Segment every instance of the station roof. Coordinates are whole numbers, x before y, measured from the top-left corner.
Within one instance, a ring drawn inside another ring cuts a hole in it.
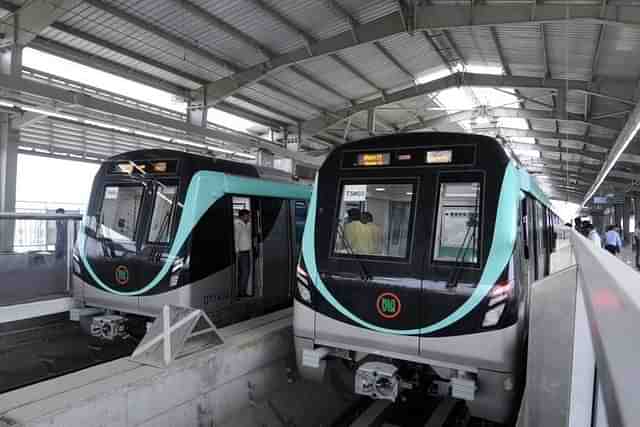
[[[132,147],[163,146],[195,151],[213,148],[231,156],[249,157],[261,146],[281,156],[289,155],[282,147],[284,134],[290,142],[302,138],[302,150],[292,155],[302,162],[316,165],[333,145],[374,134],[431,129],[476,132],[499,136],[553,198],[580,202],[612,159],[618,160],[603,184],[603,191],[628,191],[640,168],[640,146],[633,142],[620,157],[614,156],[627,127],[634,125],[640,68],[640,7],[627,0],[526,1],[490,0],[75,0],[0,0],[6,45],[11,42],[13,16],[18,15],[20,44],[132,79],[188,99],[207,91],[204,106],[218,108],[281,131],[274,141],[212,125],[204,131],[177,124],[186,120],[186,114],[164,111],[131,100],[25,68],[20,81],[0,78],[0,86],[5,88],[3,100],[18,115],[23,149],[42,148],[48,139],[50,154],[68,152],[97,159]],[[68,96],[70,91],[82,93],[84,97]],[[41,109],[29,114],[28,106]],[[131,108],[143,112],[132,116]]]

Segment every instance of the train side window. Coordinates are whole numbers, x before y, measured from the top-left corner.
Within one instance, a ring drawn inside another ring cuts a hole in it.
[[[412,213],[415,200],[416,185],[412,183],[398,183],[381,182],[374,184],[346,184],[342,186],[335,236],[334,254],[341,255],[404,258],[408,257],[412,223]]]
[[[150,228],[148,241],[152,243],[169,243],[173,224],[172,215],[174,202],[177,189],[177,185],[169,186],[159,187],[156,192]]]
[[[440,184],[437,220],[435,238],[434,261],[449,261],[471,263],[478,263],[480,250],[479,233],[480,192],[481,187],[479,182],[449,182]]]
[[[109,185],[105,186],[100,218],[99,236],[108,239],[120,241],[133,241],[135,238],[140,208],[144,190],[141,185]]]

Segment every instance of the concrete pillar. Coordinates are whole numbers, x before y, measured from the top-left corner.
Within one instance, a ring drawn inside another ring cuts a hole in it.
[[[268,167],[270,168],[274,168],[274,157],[273,153],[267,150],[263,149],[259,149],[257,153],[257,164],[260,166]]]
[[[200,89],[192,91],[188,104],[187,111],[187,122],[194,125],[203,127],[207,127],[207,113],[208,109],[206,107],[206,90],[204,86]]]
[[[631,204],[631,200],[629,197],[625,197],[624,201],[623,210],[623,239],[626,245],[631,241],[631,217],[632,213]]]
[[[562,88],[557,90],[557,108],[559,116],[564,120],[567,116],[567,94],[566,89]]]
[[[375,109],[370,109],[368,110],[367,121],[367,128],[368,132],[371,136],[375,135],[376,131],[376,114]]]
[[[9,114],[0,112],[0,212],[15,212],[16,198],[17,162],[18,151],[19,131],[12,129]],[[10,50],[0,53],[0,73],[17,76],[21,76],[22,66],[22,55],[23,45],[13,45]],[[0,221],[0,251],[13,252],[15,221]],[[18,34],[19,24],[19,14],[15,13],[14,18],[14,40],[19,40]]]
[[[16,131],[11,130],[8,113],[0,113],[0,212],[14,212],[16,203],[16,189],[18,144],[17,133]],[[14,230],[15,222],[8,220],[0,220],[0,252],[13,252]]]

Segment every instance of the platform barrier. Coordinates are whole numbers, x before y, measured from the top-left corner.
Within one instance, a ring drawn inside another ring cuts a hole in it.
[[[556,273],[534,284],[532,292],[526,390],[518,422],[518,427],[551,426],[611,426],[619,427],[640,425],[640,407],[637,403],[638,361],[640,348],[640,274],[622,260],[615,257],[574,231],[571,237],[571,248],[576,260],[576,265]]]
[[[10,425],[34,427],[107,426],[134,426],[155,427],[185,425],[222,425],[251,404],[288,383],[287,368],[294,365],[294,354],[292,338],[292,311],[290,308],[217,330],[225,343],[212,350],[204,350],[176,360],[167,368],[158,368],[134,362],[127,358],[108,363],[0,395],[0,420]]]
[[[72,250],[82,216],[77,214],[0,213],[0,323],[7,322],[56,313],[69,310],[72,304],[70,296],[72,271]]]

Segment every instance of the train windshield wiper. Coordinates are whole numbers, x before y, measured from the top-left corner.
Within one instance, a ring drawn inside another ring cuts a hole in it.
[[[477,213],[473,213],[470,217],[466,224],[465,235],[462,244],[458,250],[452,272],[446,286],[448,288],[455,288],[458,284],[459,278],[466,255],[473,242],[474,246],[476,242],[476,232],[478,224]]]
[[[350,244],[345,237],[344,232],[344,226],[341,222],[338,225],[338,235],[340,238],[343,246],[349,255],[353,256],[357,255],[354,251]],[[355,259],[358,264],[361,271],[361,276],[360,274],[361,279],[365,282],[369,281],[371,277],[368,272],[364,264],[360,259],[356,257]]]
[[[147,184],[146,180],[151,182],[163,190],[167,189],[167,185],[166,185],[145,171],[142,167],[131,160],[127,160],[132,167],[132,170],[128,174],[128,176],[142,183],[146,188]],[[158,195],[170,204],[173,204],[173,200],[170,199],[160,192]],[[178,207],[183,208],[183,203],[177,202]],[[140,175],[134,175],[133,172],[134,170],[138,171]],[[176,199],[175,195],[173,199]]]

